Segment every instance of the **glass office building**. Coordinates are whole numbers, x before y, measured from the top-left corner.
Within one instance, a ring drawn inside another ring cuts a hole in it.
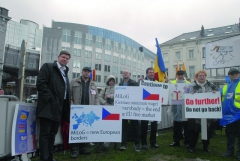
[[[108,75],[113,74],[116,78],[116,83],[120,82],[122,77],[121,72],[126,69],[130,71],[132,75],[131,78],[137,81],[140,77],[144,77],[146,68],[153,66],[153,61],[156,55],[152,52],[144,47],[140,44],[128,37],[113,31],[97,27],[79,24],[72,23],[60,22],[52,21],[52,27],[50,28],[44,27],[43,32],[42,50],[41,59],[42,60],[41,64],[48,62],[52,62],[57,59],[58,54],[62,50],[66,50],[70,52],[72,56],[68,64],[69,68],[70,68],[69,75],[70,80],[80,76],[82,68],[86,66],[91,67],[91,69],[96,69],[97,73],[96,81],[98,86],[101,87],[105,86],[105,81]]]

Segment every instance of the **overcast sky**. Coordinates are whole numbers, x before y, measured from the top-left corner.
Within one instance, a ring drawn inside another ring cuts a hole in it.
[[[69,22],[94,26],[114,31],[129,37],[152,51],[156,54],[155,41],[157,37],[160,44],[184,33],[200,30],[201,26],[203,25],[205,29],[219,27],[239,23],[240,11],[240,0],[85,0],[7,0],[0,0],[0,6],[9,10],[9,16],[18,21],[21,19],[25,19],[33,21],[39,24],[41,28],[44,25],[51,28],[51,21]]]

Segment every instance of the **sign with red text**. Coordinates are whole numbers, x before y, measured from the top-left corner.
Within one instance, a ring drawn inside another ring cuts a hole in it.
[[[139,86],[151,87],[155,87],[162,91],[161,94],[162,92],[162,99],[161,101],[163,102],[160,102],[164,105],[167,105],[169,100],[169,84],[167,83],[158,82],[146,80],[142,80],[142,82],[141,80]]]
[[[188,118],[222,118],[222,112],[221,99],[220,92],[212,93],[199,93],[189,94],[185,94],[185,100],[184,98],[185,104],[185,117]]]

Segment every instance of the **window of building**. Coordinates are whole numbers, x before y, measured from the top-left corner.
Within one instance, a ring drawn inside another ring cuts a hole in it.
[[[112,74],[117,75],[118,73],[118,67],[114,66],[112,68]]]
[[[115,56],[113,56],[113,61],[114,63],[118,63],[118,60],[119,58]]]
[[[96,48],[98,48],[102,49],[102,37],[98,36],[96,36]]]
[[[104,68],[105,73],[106,72],[110,72],[110,66],[109,65],[105,65]]]
[[[101,71],[101,64],[95,64],[95,69]]]
[[[221,69],[217,69],[217,76],[225,76],[224,72],[224,68],[219,68]]]
[[[76,78],[76,73],[73,72],[72,75],[72,79]]]
[[[84,63],[84,67],[90,67],[91,69],[92,63],[90,62],[85,61]]]
[[[194,50],[189,50],[189,59],[193,59],[194,57]]]
[[[118,52],[119,44],[119,43],[115,41],[114,42],[114,52],[118,53],[119,51]]]
[[[176,51],[178,52],[175,52],[175,55],[177,60],[181,60],[181,55],[180,51]]]
[[[78,31],[75,31],[74,36],[74,44],[82,44],[82,33]]]
[[[189,66],[189,77],[192,78],[195,76],[195,66]]]
[[[62,32],[62,42],[66,42],[70,43],[71,39],[71,31],[68,29],[63,29]]]
[[[25,83],[29,83],[29,79],[27,79],[26,78]]]
[[[137,53],[133,52],[133,58],[136,58],[136,54]]]
[[[99,60],[102,58],[102,53],[95,52],[95,58]]]
[[[135,68],[136,68],[136,62],[133,61],[132,63],[132,67]]]
[[[81,49],[78,49],[74,48],[73,53],[74,56],[79,56],[80,58],[81,54]]]
[[[85,50],[85,58],[92,58],[92,51]]]
[[[92,46],[92,35],[88,33],[86,33],[85,45],[88,46]]]
[[[104,49],[107,50],[111,51],[111,40],[109,39],[105,39],[105,42]]]
[[[120,64],[125,65],[125,59],[124,58],[120,58]]]
[[[205,58],[206,54],[206,50],[204,46],[202,49],[202,58]]]
[[[111,60],[111,55],[105,54],[104,55],[104,60],[108,62],[112,61]]]
[[[101,75],[96,75],[96,82],[101,82]]]
[[[118,85],[118,77],[116,77],[115,80],[115,84]]]
[[[163,59],[164,61],[168,61],[168,53],[163,53]]]
[[[31,84],[35,84],[35,80],[31,80]]]
[[[106,83],[107,76],[104,76],[104,82]]]
[[[126,59],[126,64],[127,66],[131,66],[131,60]]]
[[[80,68],[80,60],[74,60],[73,63],[73,68]]]

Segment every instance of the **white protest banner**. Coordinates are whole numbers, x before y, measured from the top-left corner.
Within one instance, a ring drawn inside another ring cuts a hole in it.
[[[122,119],[143,120],[148,120],[161,121],[161,93],[159,89],[158,88],[144,87],[134,86],[136,87],[130,86],[116,86],[115,89],[114,106],[120,106],[122,109]]]
[[[181,83],[177,83],[175,84],[169,84],[169,94],[170,92],[169,100],[169,104],[174,104],[172,105],[176,104],[174,105],[179,104],[184,104],[184,95],[185,93],[189,93],[190,89],[190,87],[194,84]]]
[[[72,105],[71,107],[70,118],[69,139],[69,143],[73,143],[94,142],[121,142],[121,134],[122,134],[121,130],[122,126],[121,111],[121,107],[107,106],[82,105]]]
[[[221,99],[220,92],[212,93],[212,92],[210,93],[199,93],[189,94],[185,94],[185,117],[188,118],[222,118],[222,112]]]
[[[161,103],[165,105],[169,104],[168,103],[169,97],[168,99],[169,95],[169,84],[167,83],[158,82],[146,80],[142,80],[140,83],[140,86],[147,87],[159,87],[157,88],[162,90],[161,91],[162,96],[161,94],[162,101]]]
[[[25,104],[16,104],[13,121],[12,130],[12,139],[11,143],[12,153],[13,156],[33,152],[37,150],[37,145],[36,126],[36,105],[32,104],[27,105]]]
[[[212,68],[221,68],[228,67],[239,66],[240,52],[240,36],[238,35],[239,36],[235,36],[219,40],[207,43],[205,46],[206,50],[206,67],[207,69]]]

